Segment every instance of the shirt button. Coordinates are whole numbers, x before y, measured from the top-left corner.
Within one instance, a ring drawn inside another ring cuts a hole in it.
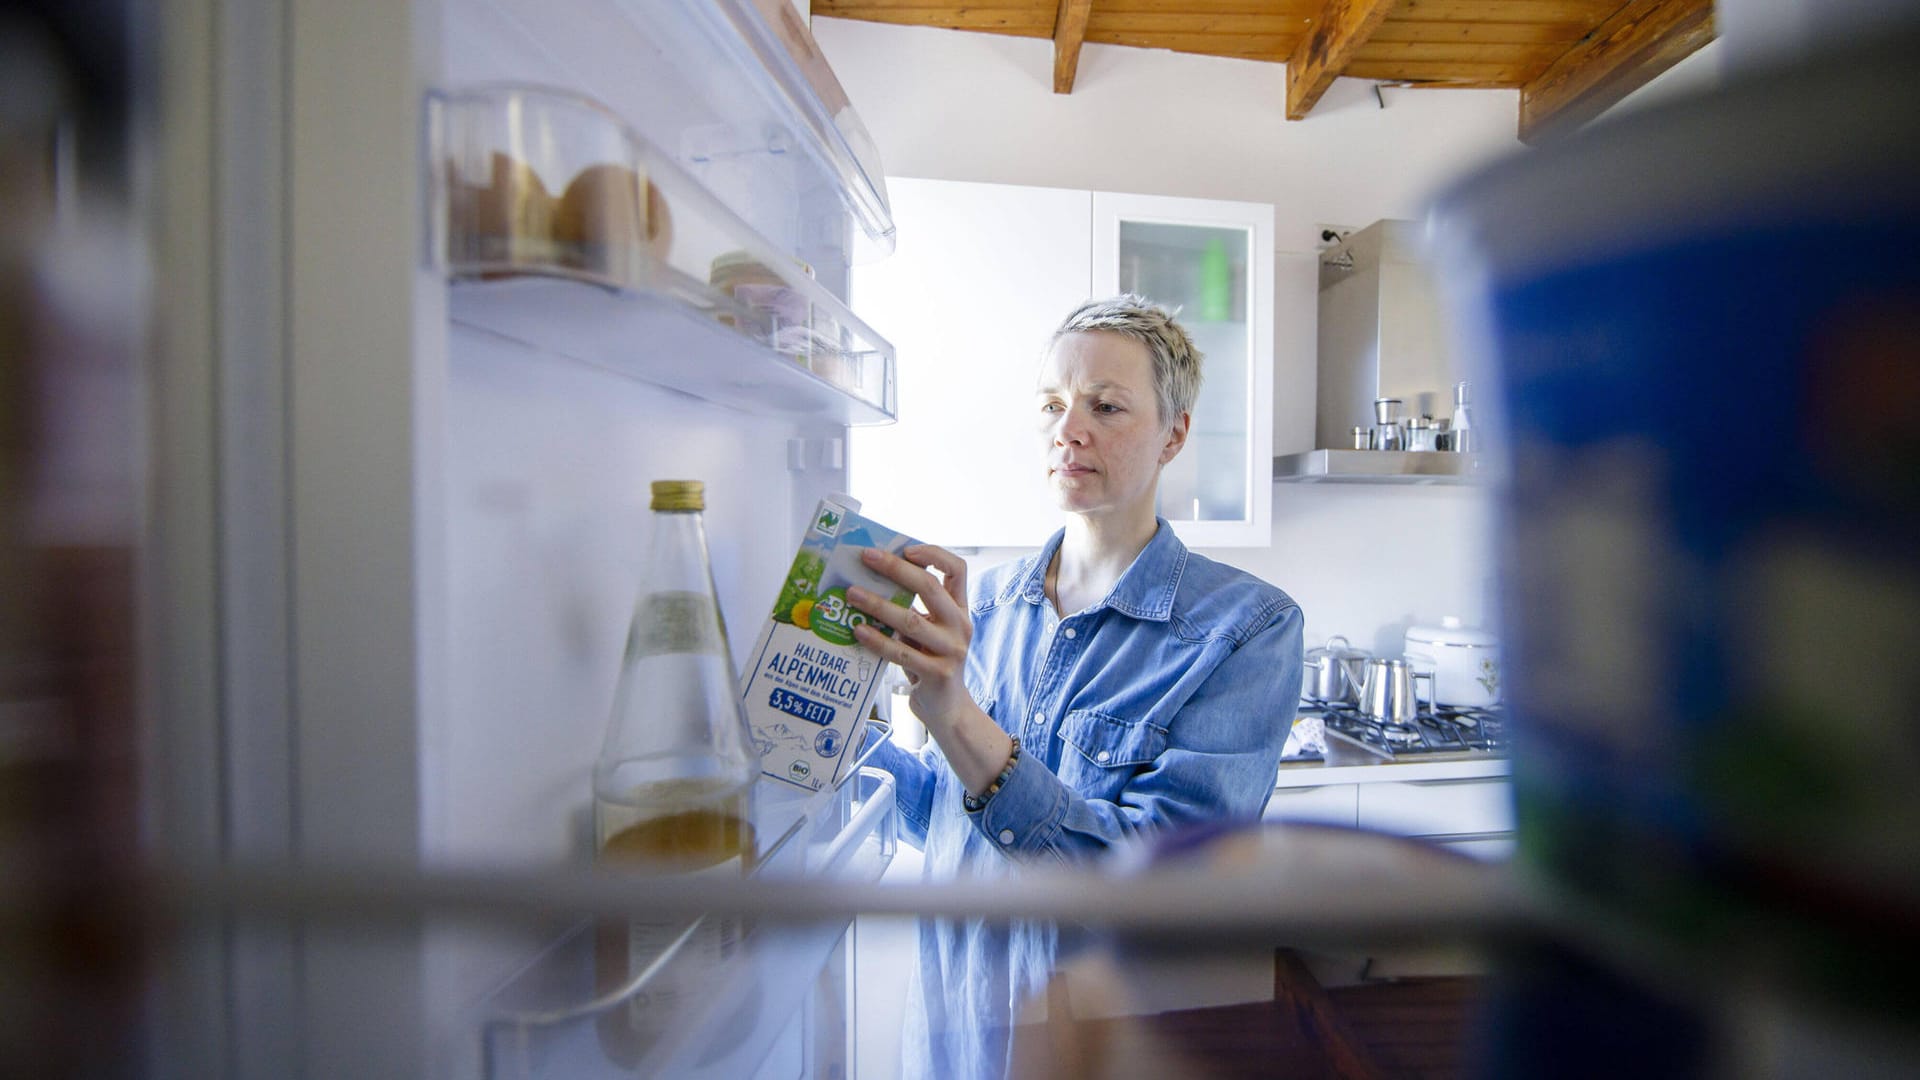
[[[1032,725],[1036,728],[1044,726],[1046,721],[1043,712],[1035,712],[1032,718]]]
[[[1068,627],[1063,630],[1063,634],[1067,639],[1071,640],[1076,637],[1076,631],[1073,627]]]
[[[1011,829],[1002,829],[998,835],[998,839],[1002,845],[1009,845],[1013,843],[1015,835]]]
[[[1098,762],[1104,763],[1110,760],[1111,755],[1109,751],[1105,750],[1100,750],[1095,756]]]

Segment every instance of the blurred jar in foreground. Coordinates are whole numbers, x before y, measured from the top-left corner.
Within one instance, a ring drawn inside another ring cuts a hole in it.
[[[1784,1016],[1772,1054],[1811,1053],[1825,1075],[1861,1075],[1851,1067],[1901,1041],[1896,1060],[1920,1065],[1910,1034],[1915,1005],[1909,967],[1920,951],[1920,747],[1914,736],[1920,595],[1920,331],[1920,96],[1910,76],[1920,25],[1869,47],[1743,77],[1710,94],[1605,123],[1465,181],[1443,198],[1438,223],[1461,325],[1487,327],[1499,394],[1474,400],[1474,426],[1513,458],[1502,524],[1519,858],[1551,911],[1577,912],[1566,936],[1645,978],[1694,1021]],[[1646,1067],[1615,1034],[1567,1011],[1521,1024],[1536,1032],[1563,1021],[1594,1069]],[[1760,439],[1735,438],[1712,417],[1736,417]]]

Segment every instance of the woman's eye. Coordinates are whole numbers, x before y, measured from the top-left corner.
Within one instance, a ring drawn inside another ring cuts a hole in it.
[[[1046,413],[1051,413],[1060,411],[1062,406],[1057,402],[1046,402],[1041,407],[1042,411]]]
[[[1119,407],[1115,404],[1103,402],[1096,405],[1096,410],[1102,412],[1111,413],[1120,411]]]

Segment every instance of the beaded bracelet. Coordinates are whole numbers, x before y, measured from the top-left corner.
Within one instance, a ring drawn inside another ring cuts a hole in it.
[[[1021,756],[1021,745],[1017,735],[1011,735],[1012,746],[1008,761],[996,780],[992,782],[981,796],[976,798],[971,794],[963,791],[963,806],[968,813],[976,813],[983,809],[987,803],[1009,780]]]

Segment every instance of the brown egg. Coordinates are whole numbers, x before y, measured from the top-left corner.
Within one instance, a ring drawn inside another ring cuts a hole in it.
[[[453,162],[448,162],[449,257],[455,264],[475,264],[496,270],[504,264],[520,265],[549,263],[553,258],[553,200],[535,172],[527,165],[503,153],[494,152],[490,161],[490,173],[484,186],[463,179]]]
[[[666,204],[658,188],[629,167],[599,163],[584,170],[567,186],[554,215],[554,231],[562,263],[618,285],[631,286],[648,281],[647,257],[642,252],[649,252],[653,259],[664,262],[671,243],[671,223]],[[640,194],[643,183],[646,193],[644,204]]]

